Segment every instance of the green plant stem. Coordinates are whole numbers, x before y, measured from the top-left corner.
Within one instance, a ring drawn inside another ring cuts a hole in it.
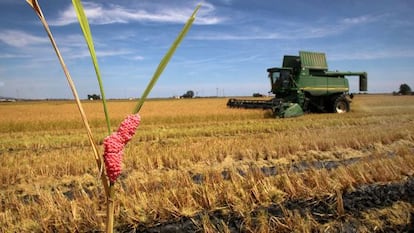
[[[191,27],[193,22],[194,22],[196,14],[201,6],[201,4],[197,5],[197,6],[185,25],[180,33],[175,40],[172,45],[159,64],[154,74],[142,95],[133,111],[134,114],[139,112],[145,101],[148,95],[157,81],[160,76],[167,65],[172,56],[179,45]]]
[[[99,170],[102,171],[104,164],[101,157],[98,152],[97,147],[93,138],[93,135],[79,97],[77,93],[75,85],[66,66],[52,34],[48,25],[41,10],[40,6],[36,0],[26,0],[28,4],[32,7],[39,18],[46,31],[58,58],[63,70],[73,95],[79,111],[85,128],[87,132],[88,138],[94,153],[95,158]],[[106,196],[110,195],[109,194],[109,183],[107,177],[103,171],[100,176],[103,184]]]
[[[80,0],[72,0],[72,3],[74,7],[77,14],[77,17],[84,35],[85,40],[88,46],[89,51],[91,56],[98,82],[102,98],[102,102],[106,121],[108,132],[109,135],[111,132],[111,127],[109,115],[107,107],[105,93],[98,63],[95,50],[91,31],[89,25],[88,20]]]

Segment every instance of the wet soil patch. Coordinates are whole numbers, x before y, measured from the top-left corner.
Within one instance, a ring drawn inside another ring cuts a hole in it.
[[[409,177],[405,181],[385,184],[379,184],[363,185],[352,191],[346,191],[342,193],[342,201],[343,209],[338,209],[338,196],[334,195],[316,198],[302,199],[294,199],[288,200],[278,205],[273,205],[261,207],[254,210],[250,215],[254,225],[257,220],[258,216],[265,214],[269,218],[274,217],[282,219],[290,212],[295,212],[303,217],[310,216],[319,224],[323,224],[334,221],[339,223],[334,226],[333,232],[357,232],[362,225],[360,221],[362,211],[366,211],[374,208],[379,209],[389,207],[398,201],[414,204],[414,177]],[[213,225],[219,229],[223,222],[227,225],[230,232],[247,232],[242,226],[245,220],[243,216],[229,210],[225,214],[221,211],[215,211],[207,213],[201,213],[191,218],[184,217],[177,220],[156,225],[150,226],[145,226],[139,225],[137,229],[126,226],[118,226],[117,230],[120,232],[146,232],[150,233],[161,232],[202,232],[202,221],[207,217]],[[406,225],[393,226],[384,219],[385,227],[379,232],[410,232],[413,230],[413,212],[411,212],[411,222]]]

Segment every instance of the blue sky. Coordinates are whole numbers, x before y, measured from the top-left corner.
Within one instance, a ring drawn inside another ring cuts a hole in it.
[[[168,97],[181,94],[192,89],[198,96],[219,96],[250,95],[255,92],[266,93],[270,90],[265,68],[281,66],[283,54],[297,55],[299,50],[326,52],[330,70],[351,71],[368,71],[368,88],[371,93],[396,91],[403,82],[414,88],[414,2],[410,0],[347,0],[341,1],[321,0],[303,1],[255,0],[204,0],[194,25],[180,46],[149,97]],[[159,62],[199,1],[177,0],[120,0],[116,1],[82,1],[90,22],[107,98],[140,97]],[[0,96],[24,98],[72,98],[62,70],[45,32],[34,12],[24,0],[0,0]],[[81,97],[94,93],[100,94],[91,60],[70,0],[49,1],[39,0],[40,5],[53,33]],[[357,78],[350,77],[351,91],[358,92]]]

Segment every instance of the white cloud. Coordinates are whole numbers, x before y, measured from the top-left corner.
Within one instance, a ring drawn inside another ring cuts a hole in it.
[[[106,57],[123,56],[129,56],[133,53],[131,51],[123,50],[113,50],[107,49],[109,50],[102,50],[96,51],[96,54],[98,58]],[[66,54],[65,58],[69,59],[73,59],[90,57],[90,53],[89,52],[87,49],[85,49],[81,51],[73,49],[69,49],[67,48],[64,50],[68,50],[64,53]]]
[[[269,32],[269,28],[265,27],[269,23],[264,23],[262,28],[253,28],[249,25],[243,27],[240,31],[244,33],[226,32],[218,32],[207,34],[209,33],[200,34],[189,37],[195,40],[263,40],[286,39],[286,40],[293,39],[303,39],[322,38],[340,34],[354,26],[362,24],[371,23],[379,20],[387,15],[372,16],[370,15],[359,16],[359,17],[339,19],[337,22],[323,22],[316,25],[314,21],[312,24],[308,24],[301,22],[296,22],[288,21],[284,22],[279,20],[280,30],[277,32]]]
[[[44,37],[40,37],[32,35],[23,31],[15,30],[4,30],[0,31],[0,41],[10,46],[22,48],[28,46],[48,43],[48,38],[43,36]]]
[[[349,18],[344,18],[341,22],[342,24],[349,25],[357,25],[369,23],[377,21],[387,16],[387,15],[363,15],[361,16]]]
[[[214,15],[215,9],[214,5],[211,4],[203,1],[202,6],[199,11],[197,17],[195,21],[195,24],[199,24],[208,25],[218,24],[223,22],[227,20],[225,17],[216,16]]]
[[[368,16],[359,16],[361,17],[347,18],[343,19],[342,21],[347,24],[361,24],[366,22],[370,19],[369,18]]]
[[[284,40],[295,39],[301,39],[320,38],[328,36],[338,34],[345,29],[332,26],[321,26],[319,27],[305,27],[299,28],[295,30],[290,30],[282,31],[275,33],[270,33],[265,31],[245,34],[240,34],[228,32],[222,33],[202,33],[189,37],[190,39],[197,40],[275,40],[279,39]],[[247,29],[243,31],[251,32]]]
[[[110,24],[117,23],[140,22],[156,22],[179,23],[185,23],[194,10],[193,8],[174,8],[168,7],[168,8],[159,6],[152,9],[132,9],[113,4],[107,5],[89,2],[85,2],[83,5],[90,24]],[[197,18],[195,22],[197,24],[217,24],[225,19],[212,15],[215,10],[213,5],[205,2],[200,10]],[[62,26],[78,22],[77,21],[76,14],[71,4],[62,12],[57,19],[49,21],[50,25],[58,26]]]
[[[137,61],[145,60],[144,59],[144,57],[142,56],[132,56],[131,59]]]
[[[59,46],[61,51],[65,56],[66,59],[73,59],[90,57],[90,53],[88,49],[83,36],[81,35],[69,34],[71,35],[60,36],[56,38],[57,43]],[[94,43],[96,54],[98,58],[106,57],[123,56],[131,56],[135,52],[128,48],[117,48],[116,46],[105,44],[107,43],[101,43],[99,39],[94,38]]]
[[[29,55],[17,54],[13,54],[7,53],[5,54],[0,54],[0,59],[16,58],[30,58],[33,57]]]
[[[87,44],[85,42],[84,36],[81,35],[83,34],[66,34],[62,35],[58,35],[55,37],[56,41],[59,46],[69,47],[71,48],[80,49],[87,48]],[[94,43],[95,47],[97,45],[97,41],[95,40],[94,39]]]
[[[227,5],[231,5],[233,2],[233,0],[222,0],[220,1]]]

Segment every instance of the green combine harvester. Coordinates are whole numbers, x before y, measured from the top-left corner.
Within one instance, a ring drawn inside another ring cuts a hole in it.
[[[251,108],[271,109],[275,117],[293,117],[302,115],[306,112],[325,112],[344,113],[350,111],[350,105],[353,95],[349,93],[349,83],[345,76],[359,76],[359,91],[367,91],[367,72],[351,72],[329,71],[325,55],[324,53],[299,51],[299,56],[285,55],[283,60],[283,64],[281,68],[271,68],[267,69],[268,74],[271,84],[271,92],[276,96],[269,100],[228,99],[227,106],[233,108]]]

